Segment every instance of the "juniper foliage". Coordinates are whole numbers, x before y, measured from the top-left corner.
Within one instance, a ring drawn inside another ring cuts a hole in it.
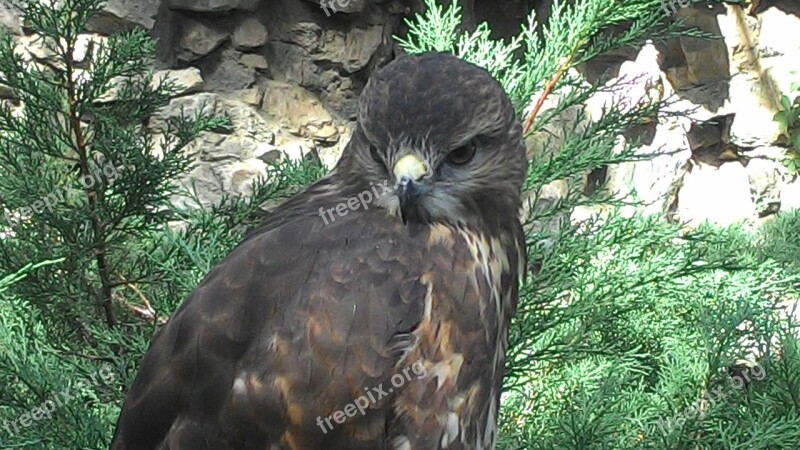
[[[15,238],[0,241],[0,270],[11,272],[28,263],[47,259],[64,258],[58,266],[29,273],[27,282],[17,284],[14,289],[40,309],[57,312],[73,322],[63,333],[89,328],[99,315],[109,327],[117,323],[114,301],[115,290],[124,289],[128,282],[143,281],[151,274],[126,270],[136,266],[141,255],[130,255],[126,246],[142,232],[165,220],[158,216],[171,195],[175,194],[174,180],[188,169],[193,157],[183,150],[200,132],[224,126],[224,118],[206,114],[190,117],[183,115],[162,119],[159,125],[149,123],[178,89],[171,80],[153,78],[150,65],[155,43],[140,29],[110,37],[106,42],[86,41],[82,35],[90,18],[100,13],[100,0],[65,0],[52,5],[32,0],[24,4],[27,26],[37,34],[44,56],[38,59],[18,50],[12,37],[6,33],[0,39],[0,81],[16,94],[20,107],[6,103],[0,109],[0,191],[5,217],[4,229]]]

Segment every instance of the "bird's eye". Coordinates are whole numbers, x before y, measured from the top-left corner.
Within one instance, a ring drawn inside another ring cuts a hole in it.
[[[474,140],[470,140],[469,142],[462,146],[457,148],[449,153],[447,157],[448,162],[454,165],[462,165],[467,163],[472,160],[476,152],[476,146]]]
[[[373,159],[377,162],[381,164],[384,162],[378,150],[375,146],[370,146],[370,154]]]

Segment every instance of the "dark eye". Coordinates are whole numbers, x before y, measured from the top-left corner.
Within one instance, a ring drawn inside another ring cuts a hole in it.
[[[383,159],[377,148],[374,146],[370,146],[370,154],[373,159],[377,162],[381,164],[383,164]]]
[[[454,165],[462,165],[467,163],[472,160],[476,152],[476,146],[474,140],[470,140],[469,142],[462,146],[450,152],[447,157],[447,161]]]

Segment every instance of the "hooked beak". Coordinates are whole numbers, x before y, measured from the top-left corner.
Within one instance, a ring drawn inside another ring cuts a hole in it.
[[[412,153],[404,156],[397,161],[393,169],[393,172],[397,181],[397,191],[400,207],[401,217],[405,225],[409,218],[415,215],[418,209],[417,200],[421,197],[422,192],[420,180],[423,178],[427,171],[425,164],[417,155]]]

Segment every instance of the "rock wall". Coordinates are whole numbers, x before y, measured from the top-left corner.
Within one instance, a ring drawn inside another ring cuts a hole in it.
[[[612,99],[628,103],[644,98],[671,101],[664,111],[668,116],[621,137],[620,146],[636,138],[642,141],[637,151],[644,153],[668,151],[672,153],[648,161],[603,168],[587,176],[586,184],[607,180],[609,190],[632,194],[650,205],[644,209],[694,227],[705,220],[724,225],[739,222],[757,223],[783,210],[800,208],[800,182],[786,170],[783,161],[787,147],[774,116],[779,109],[780,95],[789,93],[791,82],[800,80],[800,56],[800,4],[793,0],[762,2],[755,10],[730,5],[724,6],[684,8],[676,11],[674,20],[681,19],[718,39],[683,37],[661,45],[648,44],[637,51],[624,50],[599,57],[579,70],[590,83],[608,71],[616,75],[607,84],[623,88],[591,98],[588,107],[590,117],[596,117]],[[599,208],[578,208],[573,214],[574,221],[595,213]],[[547,192],[552,196],[562,195],[566,187],[555,182]],[[536,147],[536,136],[528,139],[531,147]],[[568,113],[562,120],[570,120]]]
[[[684,9],[677,12],[677,17],[686,19],[687,23],[721,39],[715,40],[681,38],[659,49],[659,63],[668,93],[674,93],[678,100],[670,109],[682,116],[672,122],[673,128],[662,131],[663,136],[655,135],[669,148],[681,151],[672,158],[675,184],[671,190],[674,194],[668,201],[668,212],[681,221],[695,223],[706,219],[722,224],[767,217],[778,211],[800,207],[800,182],[788,174],[782,162],[785,154],[780,128],[774,119],[782,93],[789,93],[792,81],[800,80],[800,74],[791,73],[800,68],[800,4],[791,0],[762,2],[761,11],[745,10],[738,6]]]
[[[226,134],[208,133],[194,146],[200,163],[184,182],[194,184],[201,198],[208,203],[218,200],[223,192],[247,193],[253,178],[265,174],[266,164],[279,158],[317,157],[330,168],[334,165],[350,135],[358,96],[370,74],[401,53],[391,36],[405,33],[403,19],[422,9],[421,0],[322,0],[228,0],[109,0],[102,15],[93,21],[84,40],[87,44],[121,28],[142,27],[158,39],[157,55],[160,75],[174,78],[186,87],[167,107],[166,115],[207,106],[231,115],[235,131]],[[652,204],[647,209],[690,224],[706,219],[721,223],[764,218],[780,210],[800,207],[800,184],[787,173],[781,162],[785,150],[774,117],[781,93],[789,92],[793,69],[800,69],[800,7],[795,0],[764,0],[755,11],[736,6],[682,8],[674,15],[720,39],[680,38],[666,44],[604,55],[579,70],[589,83],[609,70],[630,84],[623,94],[630,100],[655,92],[659,99],[675,95],[669,111],[677,114],[630,133],[624,139],[642,138],[641,152],[672,149],[674,153],[649,161],[599,169],[588,177],[592,184],[607,178],[609,188],[621,192],[632,192]],[[550,1],[516,0],[489,1],[471,0],[462,3],[467,28],[487,20],[498,37],[514,35],[532,8],[546,21]],[[18,17],[0,0],[0,24],[17,34],[19,46],[38,59],[47,57],[31,36],[23,35]],[[610,98],[596,98],[588,107],[596,114]]]

